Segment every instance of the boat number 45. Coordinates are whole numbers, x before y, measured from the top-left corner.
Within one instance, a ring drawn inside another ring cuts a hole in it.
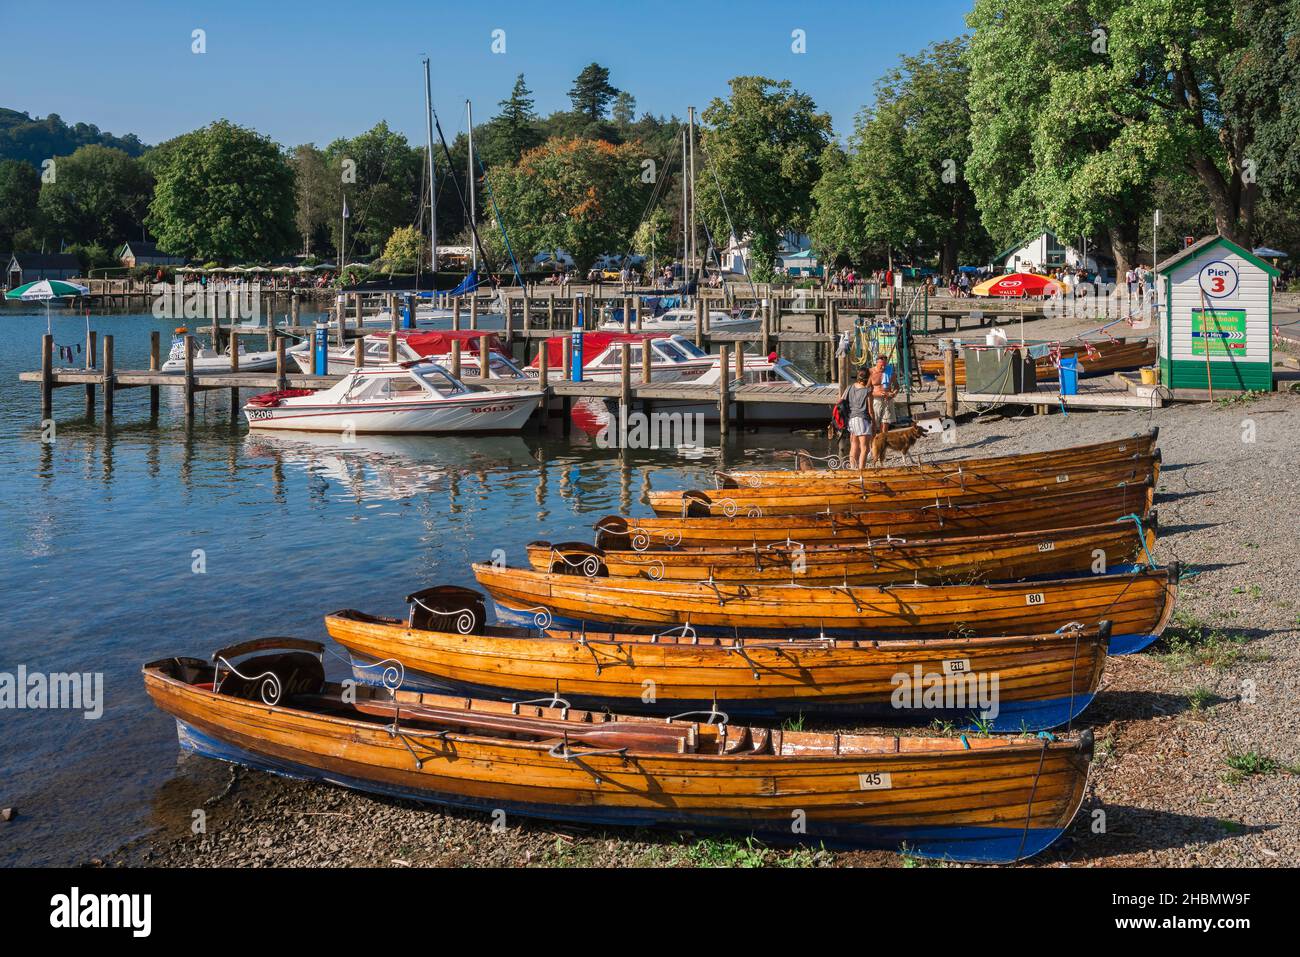
[[[890,772],[871,772],[859,774],[859,785],[861,790],[879,790],[892,789],[892,781]]]

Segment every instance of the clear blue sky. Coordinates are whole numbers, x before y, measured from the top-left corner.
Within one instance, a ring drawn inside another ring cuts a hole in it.
[[[5,1],[1,5],[5,43],[0,62],[0,106],[94,124],[116,135],[134,132],[151,144],[222,118],[253,127],[287,146],[359,133],[382,118],[416,142],[424,141],[421,55],[433,58],[435,106],[449,138],[464,127],[463,102],[474,100],[476,122],[489,118],[523,71],[542,115],[568,106],[567,90],[579,70],[594,59],[611,69],[611,83],[634,94],[639,112],[684,116],[688,105],[704,108],[733,75],[757,73],[791,81],[832,114],[838,135],[850,131],[855,113],[871,100],[874,83],[901,55],[961,33],[971,0],[916,0],[906,3],[871,0],[705,0],[701,2],[625,0],[448,4],[435,2],[232,0],[217,3],[145,2],[129,4],[73,0],[56,4]],[[206,30],[206,54],[191,53],[194,29]],[[793,54],[791,33],[805,30],[807,53]],[[506,53],[492,53],[492,31],[505,30]]]

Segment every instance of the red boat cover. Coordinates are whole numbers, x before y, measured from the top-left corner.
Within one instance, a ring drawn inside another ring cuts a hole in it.
[[[460,341],[463,353],[477,353],[480,338],[487,336],[490,351],[509,357],[509,354],[495,333],[466,330],[450,331],[420,331],[402,330],[395,334],[421,356],[437,356],[449,354],[452,349],[452,341]],[[388,333],[373,333],[370,338],[387,341]]]
[[[280,400],[285,398],[312,395],[317,390],[305,389],[286,389],[261,394],[254,396],[247,401],[249,405],[264,407],[272,407],[278,404]]]
[[[583,354],[584,358],[584,369],[612,343],[626,341],[637,341],[656,338],[666,338],[672,334],[666,332],[654,333],[589,332],[584,332]],[[552,369],[560,369],[563,362],[563,344],[571,335],[549,337],[545,342],[548,358],[548,366]],[[536,368],[540,366],[540,350],[529,366]]]

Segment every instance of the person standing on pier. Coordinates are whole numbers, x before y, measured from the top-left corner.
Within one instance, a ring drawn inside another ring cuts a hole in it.
[[[846,391],[845,397],[848,402],[850,443],[849,468],[861,470],[865,469],[870,446],[871,430],[871,392],[868,369],[864,368],[858,372],[856,380]]]
[[[870,408],[871,424],[873,432],[886,432],[894,420],[894,397],[897,392],[897,385],[891,382],[886,366],[886,357],[883,353],[878,355],[868,377],[871,399]]]

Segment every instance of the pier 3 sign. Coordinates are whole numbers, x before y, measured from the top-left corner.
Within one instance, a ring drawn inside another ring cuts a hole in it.
[[[1198,275],[1199,286],[1206,296],[1217,299],[1229,298],[1236,294],[1239,284],[1239,277],[1235,268],[1225,261],[1213,261],[1202,267]]]

